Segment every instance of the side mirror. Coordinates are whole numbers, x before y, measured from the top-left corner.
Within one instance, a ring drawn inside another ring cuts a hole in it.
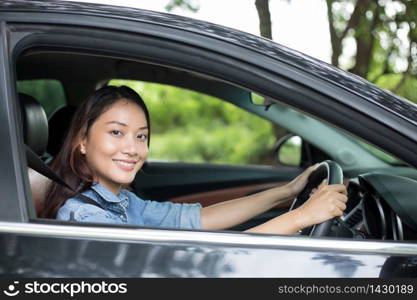
[[[271,105],[276,104],[276,101],[272,100],[272,98],[261,96],[257,94],[253,93],[251,93],[250,97],[251,99],[251,103],[258,106],[264,106],[267,111],[268,109]]]
[[[302,140],[300,137],[293,134],[288,134],[280,139],[277,143],[275,150],[275,154],[277,162],[282,165],[300,167],[302,159]]]

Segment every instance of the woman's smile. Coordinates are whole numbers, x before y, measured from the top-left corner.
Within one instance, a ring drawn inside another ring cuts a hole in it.
[[[125,171],[133,171],[135,168],[135,164],[136,166],[137,161],[127,160],[121,160],[113,159],[113,162],[120,168]]]

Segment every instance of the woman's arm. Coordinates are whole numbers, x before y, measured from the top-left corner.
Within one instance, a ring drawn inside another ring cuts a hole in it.
[[[256,194],[219,203],[201,209],[201,223],[203,229],[216,230],[226,229],[242,223],[272,208],[278,204],[289,199],[293,196],[287,186],[280,186],[282,187],[273,188]]]
[[[326,185],[321,187],[300,207],[253,228],[252,228],[245,232],[278,234],[293,234],[301,229],[312,225],[321,223],[329,219],[342,215],[346,207],[347,198],[346,193],[346,187],[340,183],[336,185]]]
[[[203,229],[215,230],[226,229],[242,223],[272,208],[282,202],[293,198],[303,189],[307,182],[308,177],[314,169],[315,171],[316,165],[310,167],[288,184],[284,186],[274,188],[255,194],[249,196],[223,202],[210,206],[201,209],[201,221]]]

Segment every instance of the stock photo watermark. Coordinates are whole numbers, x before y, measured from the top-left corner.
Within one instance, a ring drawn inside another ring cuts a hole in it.
[[[7,286],[7,288],[3,290],[4,295],[11,297],[24,294],[26,295],[51,294],[69,295],[71,297],[81,294],[126,294],[128,290],[127,287],[127,283],[108,283],[104,281],[96,282],[92,283],[83,281],[79,282],[40,282],[36,280],[35,281],[22,283],[15,281]]]

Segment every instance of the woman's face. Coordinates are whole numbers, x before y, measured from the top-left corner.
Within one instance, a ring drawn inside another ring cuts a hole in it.
[[[95,180],[116,194],[122,184],[129,184],[133,181],[136,174],[139,171],[148,155],[148,124],[144,112],[139,106],[124,99],[121,99],[115,103],[96,120],[90,128],[86,136],[80,143],[80,152],[85,155],[88,164],[95,174]]]

